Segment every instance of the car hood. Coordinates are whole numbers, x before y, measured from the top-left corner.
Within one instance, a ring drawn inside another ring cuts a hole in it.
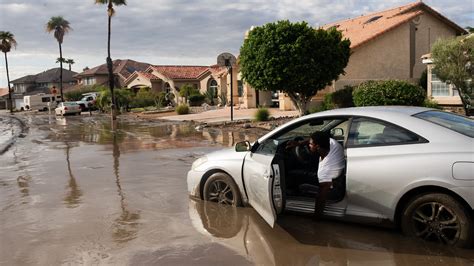
[[[226,160],[242,160],[248,152],[236,152],[234,148],[229,148],[227,149],[220,150],[207,154],[206,156],[209,161],[216,161],[221,160],[219,161]]]

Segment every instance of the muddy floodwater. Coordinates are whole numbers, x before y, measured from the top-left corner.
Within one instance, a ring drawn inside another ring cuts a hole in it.
[[[205,153],[224,148],[231,148],[238,140],[253,140],[265,132],[205,128],[199,132],[190,124],[167,122],[147,122],[119,117],[116,130],[112,132],[109,118],[100,116],[75,116],[60,118],[44,115],[19,115],[21,122],[0,114],[0,251],[0,265],[319,265],[474,265],[474,251],[450,248],[403,237],[398,231],[331,221],[316,222],[305,216],[286,213],[274,228],[270,228],[252,208],[231,208],[189,199],[187,194],[186,175],[194,160]]]

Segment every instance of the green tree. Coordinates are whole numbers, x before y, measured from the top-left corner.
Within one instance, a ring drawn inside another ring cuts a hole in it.
[[[60,58],[59,56],[60,70],[60,88],[61,100],[62,102],[64,98],[63,91],[63,71],[62,65],[63,61],[62,52],[62,45],[65,34],[67,34],[72,28],[70,27],[70,23],[61,16],[55,16],[50,18],[46,25],[46,31],[49,33],[53,32],[54,33],[54,37],[58,42],[59,46],[59,50]]]
[[[112,113],[111,111],[112,116],[112,120],[116,120],[116,101],[114,93],[114,82],[113,67],[113,63],[111,57],[110,49],[111,37],[111,21],[112,17],[115,13],[114,6],[126,5],[126,0],[95,0],[95,4],[107,4],[108,22],[108,27],[107,50],[107,58],[106,60],[108,72],[109,86],[111,94],[111,99],[112,107],[111,105]]]
[[[471,97],[474,75],[474,68],[473,64],[474,54],[474,34],[469,34],[471,35],[447,39],[440,39],[432,46],[432,55],[434,66],[435,64],[433,71],[443,82],[452,83],[458,90],[466,114],[468,114],[471,107]]]
[[[7,31],[0,31],[0,50],[4,53],[7,78],[8,90],[9,95],[8,97],[10,109],[10,113],[13,113],[13,109],[12,98],[11,93],[12,95],[9,77],[8,61],[7,57],[7,53],[10,52],[12,47],[16,47],[17,43],[12,33]]]
[[[320,90],[331,84],[333,80],[337,80],[340,74],[343,74],[350,56],[350,41],[342,38],[342,34],[334,28],[326,29],[314,29],[305,22],[293,23],[286,21],[279,21],[274,23],[270,23],[251,29],[240,50],[240,60],[239,64],[243,79],[255,89],[260,90],[279,90],[287,93],[293,103],[298,109],[301,115],[307,113],[309,103],[314,95]]]

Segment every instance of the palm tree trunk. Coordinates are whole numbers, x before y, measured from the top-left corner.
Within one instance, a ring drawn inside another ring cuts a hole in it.
[[[62,61],[63,63],[62,56],[62,47],[60,42],[58,42],[59,44],[60,60],[60,88],[61,102],[65,101],[64,100],[63,93],[63,68]]]
[[[71,71],[71,64],[69,62],[69,71]]]
[[[9,76],[8,65],[7,54],[5,51],[4,56],[5,54],[6,71],[7,77],[8,89],[9,97],[8,97],[10,113],[13,114],[12,97],[11,89],[10,85]]]
[[[108,16],[108,36],[107,51],[108,55],[107,60],[107,65],[109,76],[109,86],[111,93],[111,98],[112,104],[111,109],[112,121],[116,120],[116,105],[114,91],[114,84],[113,67],[113,63],[111,57],[110,51],[111,35],[111,23],[112,15],[109,11]],[[108,5],[108,11],[112,10],[113,6],[112,4],[112,0],[109,0]]]

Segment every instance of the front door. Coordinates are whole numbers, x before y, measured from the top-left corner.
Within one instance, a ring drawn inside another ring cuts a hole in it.
[[[250,205],[256,210],[271,227],[273,227],[278,213],[282,210],[282,192],[280,184],[280,176],[281,178],[280,168],[278,164],[274,162],[275,153],[277,145],[270,140],[261,144],[260,144],[257,150],[248,154],[245,159],[243,169],[243,176]]]

